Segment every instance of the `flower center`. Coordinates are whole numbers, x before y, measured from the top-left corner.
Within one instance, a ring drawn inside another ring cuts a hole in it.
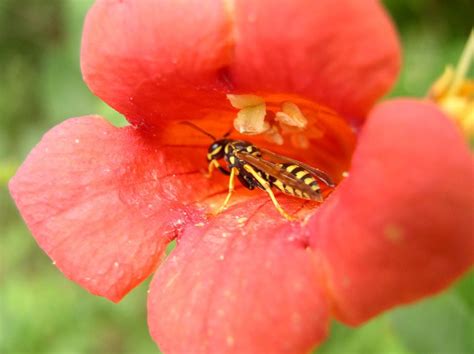
[[[296,160],[296,165],[300,162],[312,169],[320,170],[323,179],[319,185],[323,201],[343,179],[347,177],[356,140],[356,134],[349,122],[327,107],[297,95],[282,93],[260,93],[228,94],[227,99],[202,112],[200,119],[180,119],[158,131],[154,134],[165,148],[170,148],[177,167],[175,174],[192,175],[192,184],[189,179],[174,179],[173,184],[182,183],[174,188],[189,189],[190,202],[198,200],[198,204],[211,211],[219,210],[228,191],[229,176],[217,172],[218,166],[209,161],[209,153],[214,154],[221,167],[230,171],[234,162],[229,158],[224,158],[220,152],[225,150],[213,146],[228,140],[244,140],[252,145],[251,151],[265,149],[273,154],[262,153],[261,158],[265,159],[264,155],[277,159],[281,157],[286,161]],[[287,189],[290,196],[278,198],[283,208],[292,215],[297,212],[299,220],[305,215],[309,215],[320,202],[300,194],[302,199],[294,198],[300,191],[295,185],[291,186],[287,179],[280,187],[277,180],[270,180],[275,186],[275,194]],[[261,194],[242,187],[253,182],[241,176],[235,187],[240,189],[234,193],[229,204],[261,197]],[[296,177],[310,186],[312,181],[311,175],[303,176],[305,171],[295,172]],[[208,173],[212,178],[206,178],[206,173],[212,164],[214,173]],[[281,161],[269,161],[283,164],[284,168],[293,170],[292,166],[286,165]],[[179,198],[186,202],[187,194],[183,192]],[[248,171],[238,170],[244,175]],[[181,124],[186,121],[191,124]],[[202,187],[196,189],[197,184]]]

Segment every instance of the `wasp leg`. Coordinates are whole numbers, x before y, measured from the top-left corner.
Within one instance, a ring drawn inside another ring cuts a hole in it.
[[[230,175],[230,172],[221,166],[217,160],[211,160],[208,166],[208,173],[206,174],[205,175],[206,178],[211,178],[213,171],[216,168],[222,173],[225,175]]]
[[[217,210],[216,214],[218,214],[222,212],[227,206],[227,205],[230,200],[232,194],[234,190],[234,181],[237,169],[238,168],[233,167],[231,169],[229,181],[229,186],[228,193],[221,207]]]
[[[245,163],[244,168],[244,169],[252,175],[263,187],[267,193],[270,197],[275,207],[283,217],[290,221],[293,221],[297,219],[290,215],[280,206],[280,205],[274,195],[269,183],[258,174],[250,165],[246,164]]]
[[[214,168],[219,168],[220,166],[220,164],[215,160],[211,160],[208,166],[208,172],[205,176],[208,178],[211,178]]]

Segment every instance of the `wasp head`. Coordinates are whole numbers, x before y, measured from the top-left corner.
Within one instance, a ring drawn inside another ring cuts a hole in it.
[[[215,141],[209,146],[208,151],[207,157],[208,161],[214,160],[218,160],[223,158],[225,154],[225,146],[229,143],[229,139],[220,139]]]

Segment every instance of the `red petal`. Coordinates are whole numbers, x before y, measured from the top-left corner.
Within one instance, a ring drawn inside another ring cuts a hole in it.
[[[118,302],[131,288],[138,284],[154,270],[159,262],[165,247],[183,221],[185,210],[188,216],[192,215],[193,210],[182,205],[212,192],[201,172],[195,166],[195,162],[202,158],[202,151],[169,147],[158,148],[155,143],[131,127],[119,129],[114,127],[99,117],[83,117],[69,120],[51,130],[33,150],[10,183],[10,189],[21,213],[39,244],[67,276],[94,293]]]
[[[328,0],[312,1],[235,1],[234,8],[223,1],[161,1],[99,0],[90,11],[85,24],[81,56],[83,75],[92,91],[113,107],[126,115],[129,120],[136,125],[156,126],[163,117],[186,119],[202,117],[211,112],[234,112],[225,98],[225,93],[229,91],[252,93],[267,91],[271,93],[300,94],[335,109],[349,117],[363,117],[371,106],[392,84],[399,67],[400,57],[398,41],[391,23],[376,1],[352,1],[336,2]]]
[[[178,2],[174,1],[98,0],[89,12],[85,23],[81,54],[81,65],[84,78],[92,91],[115,109],[125,114],[129,120],[136,125],[156,125],[162,117],[176,117],[189,119],[193,117],[202,117],[205,113],[203,109],[218,108],[217,98],[224,103],[225,95],[216,93],[223,90],[224,86],[220,79],[220,70],[228,62],[231,55],[230,28],[230,19],[225,13],[224,2],[215,0]]]
[[[346,323],[355,324],[362,322],[382,311],[398,304],[410,302],[441,290],[462,274],[474,261],[472,229],[474,204],[472,159],[467,147],[457,129],[435,106],[428,103],[405,100],[398,100],[380,105],[372,112],[360,138],[359,144],[355,152],[349,178],[341,184],[329,200],[320,208],[310,224],[312,247],[318,251],[325,266],[330,290],[332,294],[336,316]]]
[[[380,5],[377,1],[364,1],[302,0],[284,1],[266,0],[260,1],[242,0],[236,2],[236,37],[238,38],[233,66],[233,75],[238,87],[244,91],[266,90],[298,93],[331,107],[346,116],[362,118],[379,97],[385,93],[395,80],[400,64],[400,48],[393,25]]]
[[[305,243],[299,238],[300,230],[299,225],[292,225],[277,214],[266,195],[251,201],[240,203],[212,220],[206,225],[191,227],[185,231],[177,247],[158,270],[151,285],[148,305],[149,325],[153,337],[163,352],[170,353],[188,353],[191,347],[193,352],[220,353],[274,353],[278,352],[299,353],[307,352],[326,337],[329,318],[325,294],[318,284],[317,268],[312,253],[307,251]]]

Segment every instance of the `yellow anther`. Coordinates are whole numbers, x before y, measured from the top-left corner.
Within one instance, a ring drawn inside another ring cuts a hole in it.
[[[265,101],[262,97],[255,95],[247,94],[241,95],[227,94],[227,98],[230,102],[233,107],[238,109],[242,109],[257,106],[265,103]]]
[[[264,98],[260,96],[249,94],[237,95],[228,93],[227,97],[233,107],[238,109],[237,117],[234,120],[234,128],[242,134],[252,135],[263,134],[267,140],[277,145],[283,145],[285,136],[289,137],[292,144],[297,148],[306,149],[309,147],[309,141],[303,132],[308,128],[308,120],[297,105],[290,101],[285,101],[280,103],[270,100],[266,103]],[[315,124],[310,127],[312,131],[311,135],[314,139]],[[323,136],[322,131],[320,136]]]
[[[282,105],[282,112],[276,112],[276,120],[280,122],[289,126],[300,128],[305,128],[308,122],[306,118],[301,111],[297,105],[291,102],[284,102]]]
[[[442,75],[432,86],[429,93],[429,98],[436,102],[441,109],[456,122],[468,139],[474,139],[474,80],[467,78],[467,73],[471,65],[474,58],[474,31],[471,31],[471,34],[457,66],[454,70],[451,65],[447,67]]]

